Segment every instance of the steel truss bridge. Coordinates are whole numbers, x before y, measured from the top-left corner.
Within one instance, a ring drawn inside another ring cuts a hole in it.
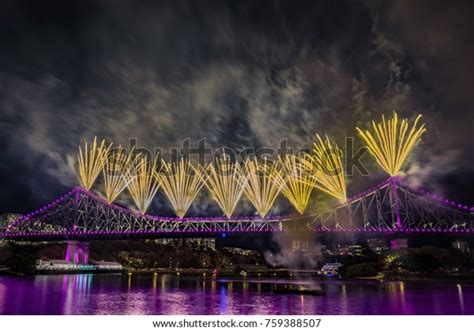
[[[451,201],[427,192],[422,189],[408,187],[399,177],[392,177],[366,191],[348,199],[346,203],[337,206],[321,213],[309,215],[282,216],[262,218],[258,217],[213,217],[179,218],[144,215],[114,204],[109,204],[106,200],[92,192],[77,187],[45,206],[14,221],[0,234],[0,238],[15,240],[61,240],[100,237],[109,237],[138,236],[155,237],[171,235],[213,235],[221,233],[253,233],[289,231],[296,228],[302,231],[364,233],[457,233],[474,234],[474,208]]]

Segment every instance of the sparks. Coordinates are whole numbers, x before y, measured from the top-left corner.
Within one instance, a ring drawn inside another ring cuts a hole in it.
[[[112,149],[107,157],[102,171],[104,180],[104,191],[106,200],[111,204],[127,186],[130,178],[130,172],[134,172],[137,170],[133,168],[133,148],[129,153],[123,148],[120,146],[116,149]]]
[[[301,161],[307,171],[312,174],[312,181],[304,180],[304,182],[314,186],[318,189],[336,198],[343,203],[347,201],[346,185],[346,181],[342,158],[342,150],[334,143],[332,143],[328,137],[324,140],[316,133],[316,140],[313,144],[313,151],[312,155],[308,155]]]
[[[128,172],[128,190],[138,210],[144,215],[152,201],[159,188],[160,184],[156,167],[157,159],[150,161],[144,156],[138,155],[133,162],[136,162],[137,164],[132,171]]]
[[[183,218],[205,182],[204,172],[201,167],[194,167],[189,160],[184,160],[183,158],[177,163],[168,163],[165,161],[163,165],[163,171],[159,173],[159,176],[163,191],[168,199],[174,210],[176,215],[180,218]]]
[[[208,173],[207,178],[206,185],[212,196],[224,213],[224,214],[229,219],[233,213],[242,194],[246,181],[246,177],[242,170],[242,168],[239,163],[232,163],[226,159],[218,159],[220,160],[209,164],[207,168]]]
[[[271,163],[265,159],[260,165],[256,158],[255,160],[246,159],[244,166],[248,180],[247,178],[247,183],[244,187],[245,194],[256,209],[258,214],[263,218],[269,211],[276,199],[279,193],[279,186],[277,181],[273,180],[273,178],[280,176],[280,171],[276,162]]]
[[[105,145],[105,140],[102,140],[98,147],[97,141],[97,137],[94,137],[93,143],[90,146],[86,140],[83,147],[79,146],[78,161],[78,173],[81,186],[88,190],[90,190],[95,181],[102,170],[106,161],[108,152],[112,145],[111,143],[107,148]]]
[[[303,165],[303,160],[299,157],[295,155],[285,155],[284,157],[280,157],[278,160],[281,171],[273,178],[278,184],[281,191],[300,214],[303,214],[307,206],[312,193],[313,189],[316,184],[316,177],[306,171]]]
[[[364,131],[357,127],[356,129],[366,144],[370,152],[380,166],[391,176],[397,176],[400,172],[409,155],[421,139],[422,135],[426,130],[424,124],[418,125],[422,116],[418,114],[410,130],[408,130],[410,125],[408,119],[402,119],[400,122],[398,116],[394,111],[392,118],[386,121],[382,114],[382,123],[376,123],[372,120],[372,132],[368,130]]]

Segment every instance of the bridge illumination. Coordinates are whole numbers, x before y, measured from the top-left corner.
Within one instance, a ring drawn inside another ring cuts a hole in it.
[[[372,123],[374,133],[357,129],[379,164],[392,177],[373,187],[352,197],[346,198],[346,179],[343,169],[342,152],[327,136],[324,140],[317,134],[312,155],[286,155],[273,162],[267,160],[247,159],[242,165],[223,160],[206,167],[195,166],[188,160],[182,159],[176,163],[163,163],[161,169],[157,169],[157,160],[151,161],[139,155],[133,156],[122,149],[109,153],[111,145],[106,146],[104,140],[98,145],[96,140],[79,148],[79,177],[84,188],[76,188],[43,208],[23,216],[8,226],[2,236],[6,238],[61,238],[97,236],[195,234],[221,234],[239,232],[253,233],[285,231],[296,226],[302,231],[330,232],[405,233],[474,233],[474,207],[457,203],[406,185],[402,178],[393,176],[401,171],[403,165],[425,130],[418,116],[410,130],[408,120],[399,121],[395,112],[393,118],[378,124]],[[183,217],[204,185],[208,188],[212,195],[223,211],[225,217]],[[340,203],[328,210],[309,215],[303,214],[314,187],[338,199]],[[178,217],[164,217],[145,214],[160,186]],[[281,191],[289,200],[300,214],[284,216],[267,216]],[[255,208],[259,216],[231,217],[243,192]],[[111,203],[122,190],[126,185],[138,210],[134,211]],[[104,171],[106,188],[105,199],[89,190],[100,172]],[[106,177],[113,172],[118,173],[118,178]]]

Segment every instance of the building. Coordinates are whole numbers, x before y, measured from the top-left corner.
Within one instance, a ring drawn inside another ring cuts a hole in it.
[[[225,252],[227,252],[233,255],[246,256],[258,255],[258,252],[254,250],[243,249],[238,247],[224,247],[222,250]]]
[[[106,261],[96,261],[91,265],[78,264],[65,260],[56,259],[46,260],[39,259],[36,263],[36,270],[45,272],[60,271],[71,271],[87,272],[96,270],[101,271],[121,271],[123,268],[121,264],[116,262]]]
[[[0,216],[0,232],[6,230],[9,224],[16,220],[22,216],[21,214],[13,213],[7,213]]]
[[[7,222],[6,216],[5,218],[3,214],[0,218],[0,232],[1,232],[5,231],[8,225],[8,220]]]
[[[306,252],[309,248],[309,244],[307,240],[301,240],[295,239],[293,240],[292,241],[292,252],[299,251]]]
[[[155,239],[154,242],[161,245],[167,245],[175,247],[182,247],[183,245],[183,238],[158,238],[160,239]]]
[[[121,271],[123,268],[123,267],[120,263],[112,261],[94,261],[92,263],[96,270],[113,271],[113,270],[117,271]]]
[[[392,251],[405,250],[408,248],[408,239],[406,238],[397,238],[390,241],[390,248]]]
[[[77,265],[73,263],[66,260],[59,260],[55,259],[51,260],[40,260],[42,259],[38,260],[36,265],[36,269],[40,271],[43,270],[78,270]]]
[[[377,254],[381,254],[384,250],[388,249],[385,239],[381,238],[369,238],[371,239],[367,239],[367,247],[372,251]]]
[[[470,252],[470,248],[468,243],[464,241],[460,240],[457,240],[452,243],[452,247],[457,249],[464,253],[468,253]]]
[[[359,256],[363,255],[363,248],[361,245],[355,244],[334,244],[330,250],[326,250],[327,254],[337,256]]]
[[[215,250],[216,245],[216,241],[215,238],[187,238],[184,240],[184,244],[186,247],[193,248],[197,248],[201,249],[205,248],[213,250]]]

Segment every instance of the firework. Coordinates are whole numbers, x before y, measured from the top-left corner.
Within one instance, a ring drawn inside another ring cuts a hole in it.
[[[116,149],[114,149],[108,154],[102,171],[104,180],[104,191],[106,200],[111,203],[115,200],[122,191],[126,188],[131,177],[129,172],[133,173],[137,170],[132,165],[134,164],[133,149],[129,153],[123,148],[120,146]]]
[[[287,198],[300,214],[303,214],[307,206],[314,187],[316,184],[316,177],[305,170],[302,158],[295,155],[285,155],[284,157],[280,157],[278,161],[281,169],[281,173],[276,173],[274,179],[278,184],[281,191]]]
[[[397,113],[394,112],[392,118],[386,121],[382,114],[382,123],[376,123],[372,120],[372,132],[368,130],[363,131],[359,128],[355,128],[366,144],[370,152],[376,160],[379,165],[391,176],[395,176],[399,174],[403,165],[414,148],[417,145],[426,129],[424,124],[418,125],[422,115],[418,115],[410,129],[409,128],[410,124],[408,119],[399,120]]]
[[[246,177],[239,163],[232,163],[228,160],[223,159],[209,164],[207,168],[208,174],[206,184],[207,187],[211,193],[212,197],[218,204],[224,213],[226,217],[230,217],[234,211],[241,196],[246,182]]]
[[[316,140],[313,144],[313,151],[312,155],[306,155],[306,157],[301,159],[304,167],[311,175],[311,181],[304,180],[305,183],[312,185],[318,189],[323,191],[336,198],[343,203],[347,201],[346,192],[346,181],[342,159],[342,151],[336,144],[332,143],[328,137],[324,140],[316,133]]]
[[[174,210],[176,215],[181,218],[185,215],[194,200],[205,182],[204,172],[202,168],[193,166],[189,160],[185,160],[182,158],[178,163],[170,163],[164,162],[163,167],[163,171],[159,173],[159,176],[163,191],[168,199]]]
[[[88,190],[90,190],[96,179],[102,170],[106,161],[108,152],[112,145],[112,144],[106,147],[105,144],[105,140],[101,141],[100,145],[97,144],[97,137],[94,137],[92,144],[88,144],[85,140],[83,148],[79,145],[78,162],[78,173],[81,186]]]
[[[258,214],[263,218],[268,213],[279,193],[279,185],[277,181],[273,179],[281,175],[276,162],[271,163],[265,159],[261,164],[255,159],[253,160],[247,159],[244,165],[247,177],[247,183],[244,187],[245,194],[256,209]]]
[[[145,213],[152,201],[160,185],[156,167],[157,159],[150,161],[144,156],[138,155],[132,162],[136,164],[131,171],[128,172],[127,184],[128,190],[138,210],[143,214]]]

